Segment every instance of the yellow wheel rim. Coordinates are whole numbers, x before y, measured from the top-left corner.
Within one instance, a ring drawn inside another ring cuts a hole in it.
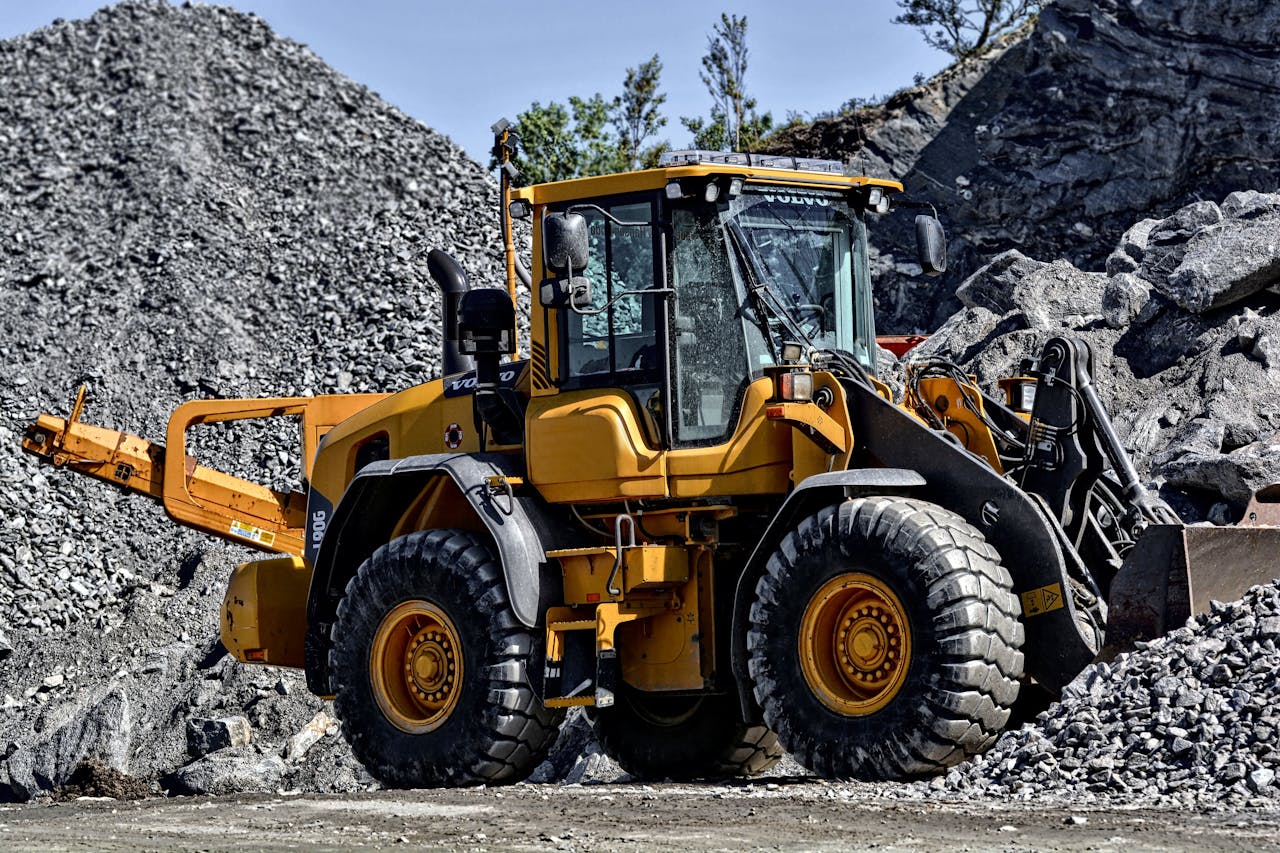
[[[864,573],[845,573],[829,580],[812,596],[801,621],[798,642],[802,672],[811,690],[824,705],[841,715],[856,716],[871,714],[883,708],[896,696],[905,680],[911,657],[911,633],[905,610],[892,590],[880,579]]]
[[[399,729],[412,734],[431,732],[445,722],[457,704],[463,677],[463,663],[460,638],[451,620],[439,607],[427,601],[411,600],[400,604],[383,618],[376,631],[370,657],[371,684],[375,698],[385,717]]]

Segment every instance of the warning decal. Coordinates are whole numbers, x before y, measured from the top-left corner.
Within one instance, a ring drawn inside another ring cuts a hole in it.
[[[1035,616],[1061,608],[1065,605],[1060,584],[1056,583],[1025,592],[1021,594],[1022,611],[1025,616]]]
[[[275,534],[233,519],[230,526],[229,532],[236,536],[256,542],[266,547],[272,546],[275,539]]]
[[[461,446],[463,439],[463,430],[459,423],[450,423],[445,430],[444,435],[444,441],[446,446],[451,449],[456,449]]]

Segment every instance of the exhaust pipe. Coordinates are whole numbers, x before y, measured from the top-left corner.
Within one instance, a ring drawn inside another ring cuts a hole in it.
[[[474,370],[474,360],[461,352],[458,342],[458,313],[461,299],[470,289],[466,274],[462,267],[452,256],[440,249],[432,249],[428,255],[428,273],[440,288],[443,296],[442,376],[449,376]]]

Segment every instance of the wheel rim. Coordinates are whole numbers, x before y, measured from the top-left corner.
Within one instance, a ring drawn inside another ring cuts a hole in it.
[[[446,722],[457,703],[463,679],[463,663],[460,638],[451,620],[439,607],[427,601],[413,600],[401,603],[383,618],[376,631],[371,651],[370,669],[373,692],[382,713],[395,727],[412,734],[430,732]]]
[[[829,580],[812,596],[801,620],[799,642],[801,668],[808,685],[821,702],[835,712],[850,716],[866,715],[881,710],[898,694],[905,680],[911,657],[911,633],[905,610],[892,590],[880,579],[864,573],[844,573]]]

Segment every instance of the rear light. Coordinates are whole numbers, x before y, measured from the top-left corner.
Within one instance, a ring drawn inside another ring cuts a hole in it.
[[[814,388],[813,374],[808,372],[781,373],[778,378],[778,390],[777,397],[782,400],[796,402],[807,402],[812,400]]]

